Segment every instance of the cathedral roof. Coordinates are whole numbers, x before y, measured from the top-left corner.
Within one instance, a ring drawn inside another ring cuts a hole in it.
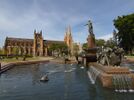
[[[20,38],[8,37],[5,39],[8,41],[16,41],[19,42],[17,41],[23,42],[21,41],[33,42],[33,39]]]
[[[33,42],[34,39],[19,38],[9,37],[8,38],[7,36],[6,41],[13,41],[16,42],[14,41],[20,42],[18,41],[23,42],[21,41]],[[59,44],[64,43],[64,41],[52,40],[43,40],[44,42],[49,44],[54,43],[58,43]]]
[[[63,41],[51,40],[44,40],[45,43],[50,44],[55,44],[53,43],[58,44],[63,44],[65,42]]]

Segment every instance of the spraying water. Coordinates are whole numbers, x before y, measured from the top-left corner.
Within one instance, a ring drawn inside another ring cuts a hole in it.
[[[134,92],[134,90],[132,88],[132,78],[126,74],[122,75],[118,74],[115,74],[115,76],[114,74],[112,78],[113,86],[116,92]]]
[[[90,66],[90,68],[88,72],[88,75],[90,80],[92,84],[95,84],[97,78],[101,72],[101,71],[92,66]]]

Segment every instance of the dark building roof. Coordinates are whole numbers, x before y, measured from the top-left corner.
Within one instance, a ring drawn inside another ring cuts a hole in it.
[[[30,39],[22,38],[18,38],[8,37],[7,36],[6,41],[12,41],[16,42],[14,41],[19,42],[33,42],[34,40],[35,39]],[[55,44],[53,43],[59,44],[63,44],[64,42],[64,41],[50,40],[43,40],[44,42],[44,44]]]
[[[55,44],[53,43],[58,44],[63,44],[64,42],[65,41],[61,41],[51,40],[44,40],[44,43],[47,44]]]
[[[29,42],[33,42],[33,39],[31,39],[19,38],[8,37],[7,36],[6,41],[13,41],[22,42],[26,42],[24,41]]]

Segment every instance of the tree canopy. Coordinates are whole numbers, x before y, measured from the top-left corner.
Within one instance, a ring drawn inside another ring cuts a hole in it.
[[[108,47],[112,48],[116,46],[117,46],[115,40],[114,42],[113,38],[110,38],[110,39],[106,41],[105,46]]]
[[[96,39],[95,42],[97,47],[101,47],[104,46],[112,48],[117,45],[116,44],[116,43],[113,38],[110,38],[110,39],[106,41],[103,39]],[[85,49],[87,49],[88,48],[87,43],[84,43],[82,48]]]
[[[96,46],[99,46],[100,47],[105,45],[105,40],[101,39],[96,39],[95,42],[96,42]]]
[[[102,39],[96,39],[95,42],[97,47],[100,47],[105,45],[106,41]],[[82,48],[85,49],[89,48],[88,47],[87,43],[84,43]]]
[[[84,43],[82,47],[83,49],[87,49],[88,47],[87,43]]]
[[[59,50],[63,49],[67,49],[67,45],[65,44],[59,44],[55,43],[51,45],[49,49],[52,50],[58,50],[61,49]]]
[[[122,16],[118,16],[118,18],[114,20],[114,25],[117,30],[118,30],[117,34],[119,46],[123,47],[123,48],[126,52],[127,54],[128,52],[132,53],[132,49],[134,48],[134,12],[133,14]]]
[[[51,45],[50,44],[49,50],[53,51],[57,51],[58,52],[67,54],[68,52],[68,48],[66,44],[65,43],[63,44],[59,44],[55,43]]]
[[[4,54],[4,51],[1,47],[0,50],[0,54]]]

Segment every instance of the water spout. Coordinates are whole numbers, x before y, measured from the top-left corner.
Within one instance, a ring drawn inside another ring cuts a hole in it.
[[[88,75],[92,84],[95,84],[97,78],[101,72],[99,72],[101,71],[92,66],[90,66],[90,68],[88,72]]]
[[[122,75],[123,74],[119,75],[121,74],[115,74],[114,76],[113,74],[112,80],[113,86],[116,92],[134,92],[134,90],[132,88],[132,78],[126,74]]]

